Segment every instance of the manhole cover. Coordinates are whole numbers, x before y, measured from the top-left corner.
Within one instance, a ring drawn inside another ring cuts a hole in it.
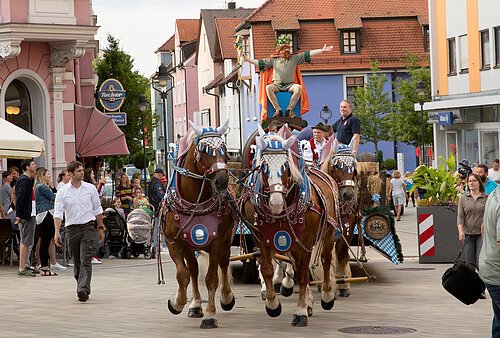
[[[403,334],[412,333],[418,330],[415,329],[402,327],[380,326],[359,326],[357,327],[351,327],[340,329],[338,330],[343,333],[356,334],[374,334],[378,335],[393,334]]]
[[[398,268],[392,269],[390,270],[403,271],[421,271],[436,270],[436,268],[425,268],[421,267],[423,268]]]

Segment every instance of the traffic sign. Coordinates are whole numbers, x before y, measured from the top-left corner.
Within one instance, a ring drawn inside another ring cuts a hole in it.
[[[175,160],[174,152],[169,151],[168,153],[167,151],[167,160],[168,160],[172,161]]]

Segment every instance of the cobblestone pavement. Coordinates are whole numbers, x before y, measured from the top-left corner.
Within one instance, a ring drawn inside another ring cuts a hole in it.
[[[397,232],[402,242],[405,262],[399,265],[394,265],[374,251],[369,248],[366,269],[377,276],[377,281],[352,285],[352,295],[348,298],[337,299],[335,306],[331,311],[322,310],[319,301],[319,293],[314,289],[316,301],[313,317],[309,318],[309,325],[301,329],[290,326],[298,294],[288,298],[281,297],[283,311],[280,317],[271,318],[266,315],[264,304],[260,299],[260,285],[241,284],[236,278],[234,288],[237,304],[230,313],[217,308],[219,328],[211,330],[199,330],[201,319],[187,319],[187,308],[178,316],[171,315],[167,308],[167,299],[176,292],[175,268],[168,255],[164,253],[165,285],[156,285],[156,261],[140,258],[128,260],[116,259],[104,259],[102,265],[93,265],[92,295],[87,303],[78,303],[75,292],[76,285],[70,269],[54,277],[16,278],[16,267],[0,266],[0,337],[118,337],[193,337],[201,335],[209,337],[368,337],[338,331],[344,328],[362,326],[407,328],[416,330],[412,333],[389,336],[416,337],[489,337],[492,317],[491,300],[480,300],[472,306],[465,306],[444,291],[440,282],[441,275],[450,264],[418,264],[418,253],[416,233],[416,209],[411,207],[406,210],[401,222],[397,222]],[[234,263],[235,275],[241,270],[241,263]],[[362,275],[361,270],[352,265],[357,275]],[[206,290],[202,284],[202,295],[206,298]]]

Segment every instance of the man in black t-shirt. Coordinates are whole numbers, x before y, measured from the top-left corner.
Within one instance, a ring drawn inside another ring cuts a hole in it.
[[[347,145],[351,148],[354,155],[357,155],[359,146],[360,136],[360,123],[359,119],[352,114],[352,110],[350,101],[346,100],[342,100],[340,104],[340,112],[341,118],[334,123],[332,127],[333,129],[336,145],[343,144]]]

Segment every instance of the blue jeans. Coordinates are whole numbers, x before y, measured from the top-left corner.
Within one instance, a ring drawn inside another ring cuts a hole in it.
[[[492,332],[491,337],[494,338],[500,338],[500,286],[493,285],[487,284],[485,283],[486,286],[488,290],[488,292],[492,300],[492,304],[493,310],[494,315],[492,325]]]
[[[157,215],[154,219],[154,227],[153,232],[152,247],[156,249],[158,238],[159,218]],[[165,238],[164,238],[163,234],[160,234],[161,242],[161,246],[164,247],[166,246]]]

